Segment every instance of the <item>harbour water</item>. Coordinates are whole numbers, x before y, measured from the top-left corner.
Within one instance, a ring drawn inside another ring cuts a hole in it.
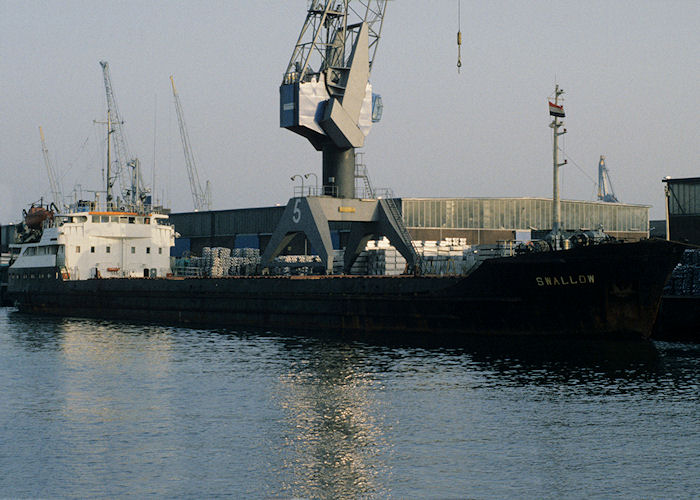
[[[253,333],[27,316],[0,308],[0,497],[83,497],[388,498],[691,498],[700,488],[700,346],[692,344],[624,342],[561,342],[531,339],[480,340],[455,348],[332,340],[327,336],[300,338],[277,333]]]

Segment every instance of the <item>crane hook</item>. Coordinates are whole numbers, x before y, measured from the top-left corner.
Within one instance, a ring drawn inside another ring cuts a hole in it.
[[[458,21],[457,44],[458,52],[457,65],[458,73],[461,73],[462,62],[461,61],[461,45],[462,41],[461,26],[461,0],[458,0]]]
[[[458,56],[457,63],[458,73],[461,72],[462,63],[461,60],[461,31],[458,31],[457,36]]]

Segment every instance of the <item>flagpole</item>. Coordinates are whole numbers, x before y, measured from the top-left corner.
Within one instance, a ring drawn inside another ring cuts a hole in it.
[[[559,105],[559,96],[564,93],[557,84],[555,88],[555,96],[554,109],[550,101],[550,115],[555,116],[550,126],[553,130],[553,204],[552,211],[553,215],[551,236],[553,241],[553,247],[556,251],[561,248],[561,207],[559,185],[559,167],[567,163],[566,160],[562,163],[559,162],[559,156],[558,137],[566,133],[566,128],[559,132],[559,128],[563,126],[563,122],[558,119],[564,116],[563,105]]]

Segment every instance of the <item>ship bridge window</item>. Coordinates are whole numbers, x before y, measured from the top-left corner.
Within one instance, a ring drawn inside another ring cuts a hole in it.
[[[119,222],[122,223],[126,223],[128,222],[128,218],[126,217],[119,217]]]
[[[57,246],[55,245],[49,245],[51,246],[47,246],[37,247],[37,254],[40,255],[56,255],[57,253]]]
[[[146,217],[148,218],[144,218],[144,224],[150,224],[150,218]]]
[[[117,216],[111,216],[110,219],[110,221],[114,223],[118,223],[119,221],[119,217]]]
[[[95,223],[99,223],[100,221],[100,216],[96,215],[93,215],[92,218],[92,222]]]
[[[134,217],[129,217],[128,219],[128,223],[130,224],[134,224],[136,220],[136,218]]]
[[[25,249],[24,255],[27,256],[32,256],[36,255],[36,247],[29,247]]]
[[[87,216],[78,216],[74,217],[74,222],[82,223],[87,222]]]
[[[100,219],[102,223],[108,223],[110,221],[110,217],[108,216],[101,216],[101,219]]]

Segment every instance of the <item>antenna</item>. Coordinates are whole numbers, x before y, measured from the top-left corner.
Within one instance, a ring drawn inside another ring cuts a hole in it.
[[[157,95],[158,94],[154,93],[154,120],[153,143],[153,160],[152,181],[151,190],[152,194],[151,207],[154,207],[156,204],[156,151],[157,123]]]

